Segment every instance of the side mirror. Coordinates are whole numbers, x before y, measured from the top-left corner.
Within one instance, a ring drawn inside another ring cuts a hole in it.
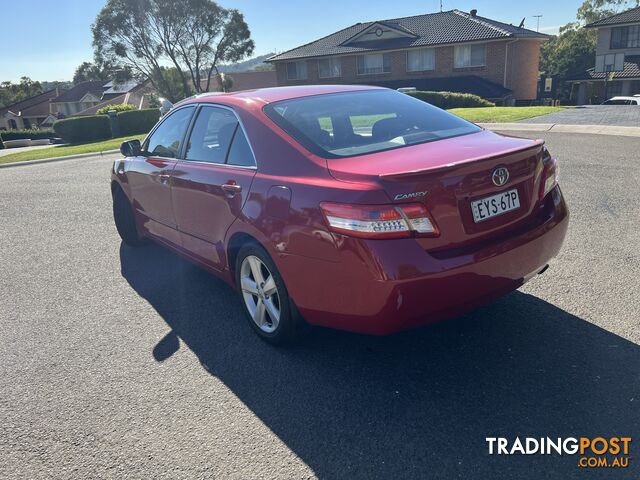
[[[135,139],[135,140],[126,141],[121,144],[120,151],[124,157],[130,157],[139,156],[141,153],[141,144],[139,140]]]

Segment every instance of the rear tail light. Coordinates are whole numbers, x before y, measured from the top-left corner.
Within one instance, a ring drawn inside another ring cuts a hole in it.
[[[320,206],[331,231],[351,236],[363,238],[401,238],[415,236],[439,236],[438,231],[426,208],[420,204],[386,205],[357,205],[322,202]]]
[[[542,199],[558,185],[559,175],[559,166],[557,160],[551,156],[545,147],[543,154],[543,166],[541,186],[540,199]]]

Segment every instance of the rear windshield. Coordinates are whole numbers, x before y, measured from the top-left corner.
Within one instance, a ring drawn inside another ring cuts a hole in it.
[[[286,132],[309,150],[326,158],[347,157],[376,152],[478,132],[480,128],[460,118],[413,97],[391,90],[369,90],[363,91],[328,94],[299,98],[272,103],[264,108],[265,113]]]

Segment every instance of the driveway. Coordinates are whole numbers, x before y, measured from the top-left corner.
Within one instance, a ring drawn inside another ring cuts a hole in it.
[[[51,148],[54,146],[52,145],[41,145],[37,146],[32,146],[12,148],[7,148],[0,150],[0,157],[2,156],[9,155],[14,153],[18,153],[32,150],[36,150],[46,148]]]
[[[599,125],[622,126],[629,126],[640,127],[640,106],[610,105],[594,105],[592,106],[584,106],[564,109],[547,115],[521,120],[520,123],[537,123],[579,125]]]
[[[447,323],[385,338],[376,338],[321,330],[297,348],[275,349],[260,341],[245,322],[233,291],[220,281],[155,245],[135,250],[121,245],[111,221],[107,158],[91,158],[0,170],[0,453],[0,478],[220,478],[224,479],[381,478],[580,479],[602,477],[603,472],[579,469],[576,456],[488,456],[486,436],[633,436],[631,469],[609,472],[612,478],[638,478],[640,371],[640,254],[637,138],[537,133],[560,159],[563,190],[573,215],[565,247],[546,273],[500,301]]]

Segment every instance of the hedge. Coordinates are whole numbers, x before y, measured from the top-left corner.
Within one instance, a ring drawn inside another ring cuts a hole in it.
[[[4,141],[24,139],[31,139],[35,140],[38,139],[55,138],[54,130],[50,129],[25,129],[21,130],[12,130],[0,131],[0,136]]]
[[[476,95],[466,93],[450,92],[444,91],[440,92],[432,91],[416,91],[412,92],[407,92],[406,94],[418,99],[429,103],[437,107],[445,109],[495,106],[495,104],[484,99]]]
[[[93,116],[74,117],[56,121],[53,126],[55,133],[69,143],[75,143],[112,138],[109,117],[104,115],[97,115]]]
[[[143,110],[136,110],[120,112],[117,115],[120,131],[120,135],[124,136],[140,134],[146,134],[153,128],[160,118],[160,113],[159,109],[145,109]]]
[[[97,110],[96,113],[98,115],[106,115],[110,111],[114,111],[118,112],[136,110],[136,106],[129,104],[119,104],[115,105],[108,105]]]

